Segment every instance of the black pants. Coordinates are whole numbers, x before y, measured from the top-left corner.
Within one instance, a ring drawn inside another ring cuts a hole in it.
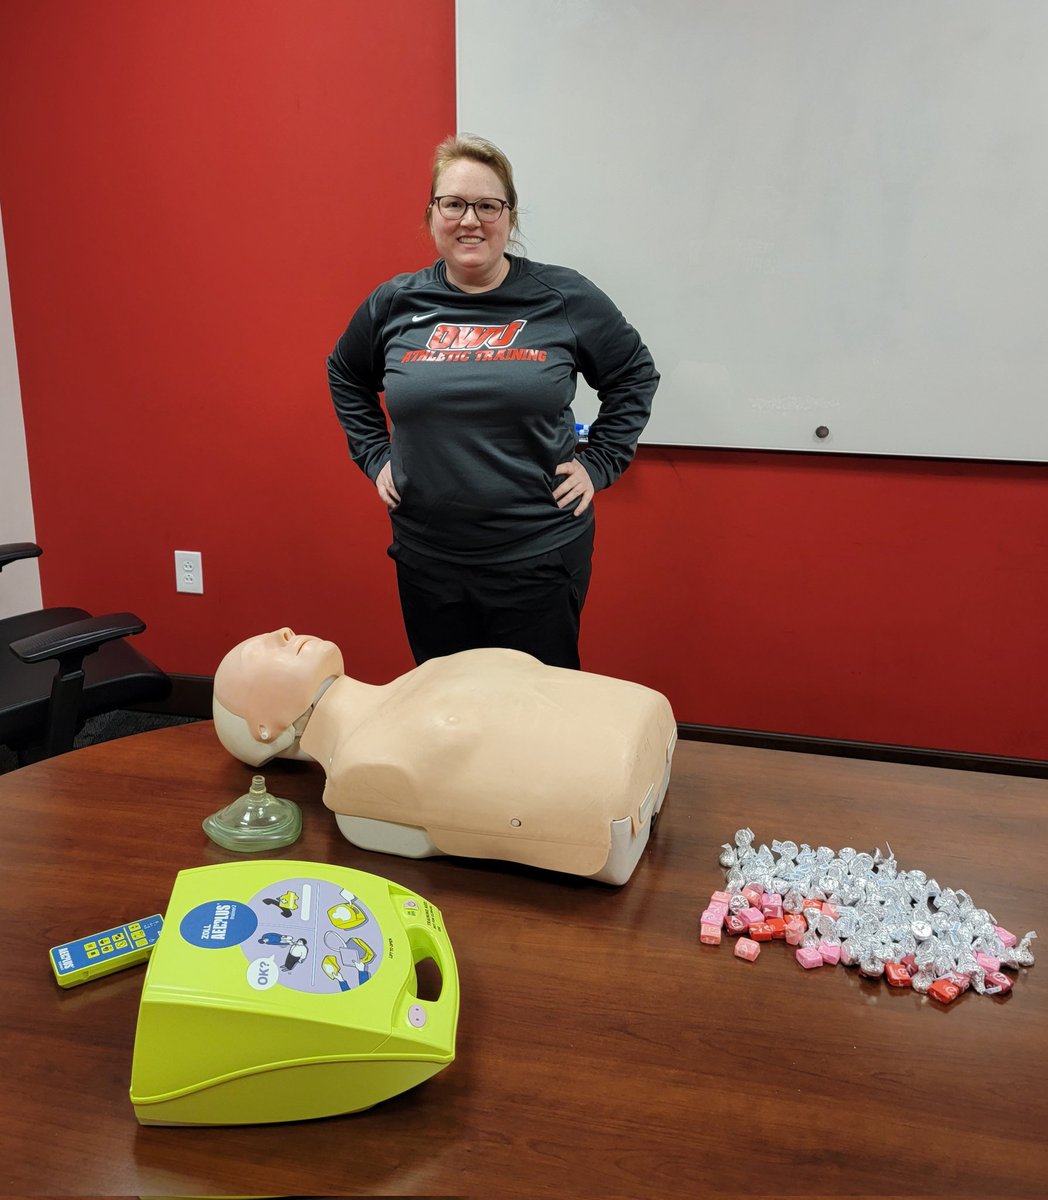
[[[509,563],[468,566],[419,555],[394,543],[387,552],[396,562],[400,602],[410,647],[417,665],[429,659],[479,647],[501,647],[525,651],[548,665],[579,669],[578,643],[581,613],[590,579],[594,532],[592,523],[582,536],[558,550]]]

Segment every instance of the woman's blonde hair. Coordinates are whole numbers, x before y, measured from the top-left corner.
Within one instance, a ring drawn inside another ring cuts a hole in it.
[[[519,245],[518,198],[513,176],[513,168],[508,158],[501,149],[486,139],[469,133],[448,136],[438,144],[434,154],[429,202],[426,209],[426,221],[428,226],[440,175],[455,162],[464,159],[488,166],[498,177],[505,191],[505,198],[509,204],[510,242]]]

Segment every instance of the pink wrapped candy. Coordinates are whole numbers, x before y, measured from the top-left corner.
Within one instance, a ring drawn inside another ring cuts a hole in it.
[[[838,965],[841,955],[841,944],[823,939],[816,948],[824,965]]]
[[[761,950],[760,944],[746,937],[741,937],[736,940],[734,953],[736,957],[742,958],[748,961],[755,961],[759,955]]]
[[[787,943],[794,946],[799,946],[805,934],[806,929],[804,921],[795,917],[785,918],[785,924],[784,935]]]

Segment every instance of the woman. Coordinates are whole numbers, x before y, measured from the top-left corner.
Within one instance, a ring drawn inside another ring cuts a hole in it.
[[[497,146],[466,134],[448,138],[437,147],[426,219],[440,258],[428,269],[397,276],[377,288],[358,310],[327,361],[333,402],[353,459],[374,483],[391,516],[399,593],[408,638],[415,662],[487,645],[522,650],[550,665],[577,668],[580,616],[589,583],[594,529],[593,494],[613,483],[632,460],[659,378],[648,349],[609,299],[578,272],[506,254],[507,245],[518,230],[517,199],[510,162]],[[598,393],[601,407],[584,449],[578,448],[572,403],[579,371]],[[378,399],[384,390],[393,436]]]

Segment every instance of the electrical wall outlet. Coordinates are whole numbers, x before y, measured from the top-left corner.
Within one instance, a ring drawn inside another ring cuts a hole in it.
[[[198,551],[175,550],[174,555],[175,565],[176,591],[181,592],[202,594],[204,590],[202,572],[202,554]]]

